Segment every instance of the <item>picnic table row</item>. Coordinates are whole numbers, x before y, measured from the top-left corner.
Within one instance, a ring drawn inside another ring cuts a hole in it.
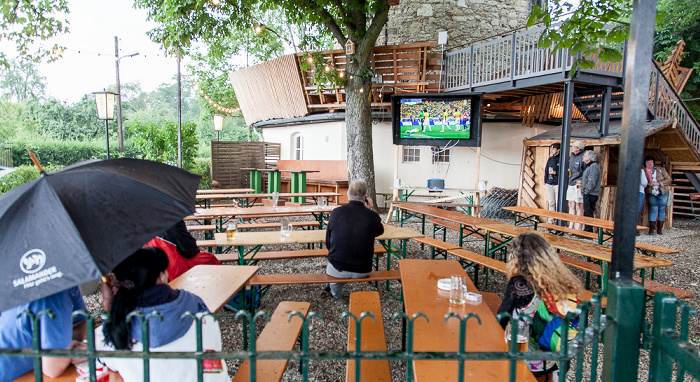
[[[324,198],[337,204],[338,198],[341,194],[334,192],[292,192],[288,193],[270,192],[266,193],[234,192],[217,192],[215,193],[197,193],[196,199],[199,206],[203,208],[211,208],[211,201],[223,201],[230,200],[236,202],[233,204],[228,204],[224,206],[234,206],[249,207],[255,205],[264,199],[271,199],[275,196],[289,199],[292,203],[297,202],[300,204],[306,203],[306,198],[311,198],[315,204],[319,198]],[[283,204],[283,201],[279,201]]]

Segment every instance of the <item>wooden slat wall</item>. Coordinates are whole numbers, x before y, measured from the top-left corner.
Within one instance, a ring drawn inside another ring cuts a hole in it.
[[[308,109],[304,98],[305,96],[299,69],[294,55],[288,55],[230,73],[229,78],[232,84],[247,126],[265,120],[280,118],[293,118],[308,115]]]
[[[543,122],[551,118],[560,119],[563,115],[563,93],[551,93],[541,95],[525,97],[523,100],[520,116],[523,118],[522,125],[532,127],[535,122]],[[575,120],[584,117],[576,106],[572,106],[572,116]]]
[[[266,168],[266,160],[272,164],[275,159],[274,154],[275,152],[279,158],[280,145],[275,143],[259,142],[235,142],[211,141],[211,179],[221,182],[221,188],[245,188],[249,187],[249,171],[245,170],[241,170],[241,168]],[[271,156],[266,158],[267,153]]]

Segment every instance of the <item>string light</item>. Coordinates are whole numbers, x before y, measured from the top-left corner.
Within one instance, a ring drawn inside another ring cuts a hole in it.
[[[209,96],[208,96],[200,86],[199,91],[203,98],[213,107],[223,113],[231,114],[236,113],[240,111],[240,108],[228,108],[221,105],[216,102]]]

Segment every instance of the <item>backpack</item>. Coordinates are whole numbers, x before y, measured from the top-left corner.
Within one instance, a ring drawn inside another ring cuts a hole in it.
[[[568,312],[574,310],[576,306],[576,300],[569,298],[565,301],[556,303],[557,312],[552,312],[546,303],[545,299],[541,299],[533,318],[532,336],[543,350],[559,351],[561,345],[562,331],[564,330],[562,317]],[[578,320],[572,319],[567,330],[567,342],[572,340],[578,335]]]
[[[246,304],[245,309],[249,311],[249,313],[253,309],[258,308],[260,304],[260,300],[261,296],[260,291],[260,286],[256,285],[245,291],[246,297]],[[239,299],[240,293],[237,293],[229,302],[224,305],[225,309],[233,311],[238,312],[240,308],[240,304]],[[252,291],[255,290],[255,301],[252,301]]]

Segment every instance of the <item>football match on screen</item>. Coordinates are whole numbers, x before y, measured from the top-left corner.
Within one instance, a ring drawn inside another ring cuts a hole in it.
[[[400,138],[429,139],[469,139],[471,131],[471,100],[451,100],[402,99],[400,109]]]

